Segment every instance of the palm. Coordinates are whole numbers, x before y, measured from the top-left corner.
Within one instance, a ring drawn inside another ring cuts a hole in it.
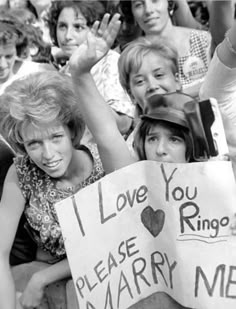
[[[120,27],[119,14],[114,15],[109,23],[109,14],[105,14],[101,23],[95,22],[91,30],[88,34],[87,39],[84,43],[81,44],[71,57],[69,62],[71,70],[77,73],[80,73],[88,71],[108,52],[112,45],[116,37]]]

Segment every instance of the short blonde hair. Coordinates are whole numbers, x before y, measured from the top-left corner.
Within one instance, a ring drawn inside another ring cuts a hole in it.
[[[122,52],[119,59],[118,65],[120,82],[125,91],[130,95],[130,85],[129,87],[130,79],[130,73],[133,71],[138,71],[142,64],[144,56],[151,52],[153,52],[160,56],[169,61],[170,65],[172,71],[174,76],[179,71],[178,62],[178,56],[177,49],[173,46],[167,41],[163,39],[161,41],[159,38],[157,42],[150,38],[142,37],[131,42],[127,46]]]
[[[55,71],[46,71],[42,72],[36,73],[15,81],[5,89],[4,93],[0,98],[0,123],[1,133],[16,151],[25,153],[22,136],[22,128],[26,125],[30,123],[36,126],[49,123],[57,120],[68,127],[71,132],[73,145],[76,149],[80,144],[80,141],[84,132],[85,126],[84,122],[78,108],[77,98],[74,92],[71,79],[70,77]]]

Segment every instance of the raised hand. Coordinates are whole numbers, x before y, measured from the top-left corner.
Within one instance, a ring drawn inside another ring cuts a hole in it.
[[[115,14],[109,22],[110,14],[105,14],[101,22],[97,21],[94,23],[91,29],[88,33],[87,38],[75,51],[72,55],[69,61],[70,71],[73,74],[80,74],[84,73],[89,72],[94,65],[103,57],[104,57],[111,47],[114,42],[120,28],[121,21],[119,20],[120,16],[119,14]]]

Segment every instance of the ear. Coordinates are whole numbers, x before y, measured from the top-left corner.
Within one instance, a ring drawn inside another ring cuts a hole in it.
[[[175,73],[175,79],[177,87],[176,86],[177,90],[177,91],[181,91],[182,90],[182,86],[180,82],[179,75],[179,73]]]

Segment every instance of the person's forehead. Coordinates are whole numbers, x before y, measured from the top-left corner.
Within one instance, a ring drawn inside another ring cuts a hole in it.
[[[23,136],[24,141],[27,141],[35,139],[43,139],[48,137],[57,132],[64,132],[65,128],[60,122],[54,121],[56,122],[50,123],[44,123],[35,125],[31,123],[27,124],[24,125],[22,129],[22,138]]]
[[[0,43],[0,54],[1,56],[9,54],[14,54],[16,51],[16,47],[14,43],[5,45],[6,44],[1,44],[1,41]]]
[[[49,6],[51,4],[52,0],[30,0],[31,3],[35,6],[47,6],[48,5]]]
[[[85,16],[82,13],[79,7],[73,7],[67,6],[69,7],[64,7],[61,11],[59,15],[59,20],[61,19],[65,19],[73,17],[76,20],[86,20]]]
[[[171,71],[172,73],[172,65],[171,60],[168,59],[163,55],[157,52],[153,51],[150,51],[146,53],[136,62],[136,65],[133,65],[133,67],[131,71],[131,74],[137,74],[143,70],[144,69],[150,69],[150,71],[154,71],[160,69],[166,69]]]

